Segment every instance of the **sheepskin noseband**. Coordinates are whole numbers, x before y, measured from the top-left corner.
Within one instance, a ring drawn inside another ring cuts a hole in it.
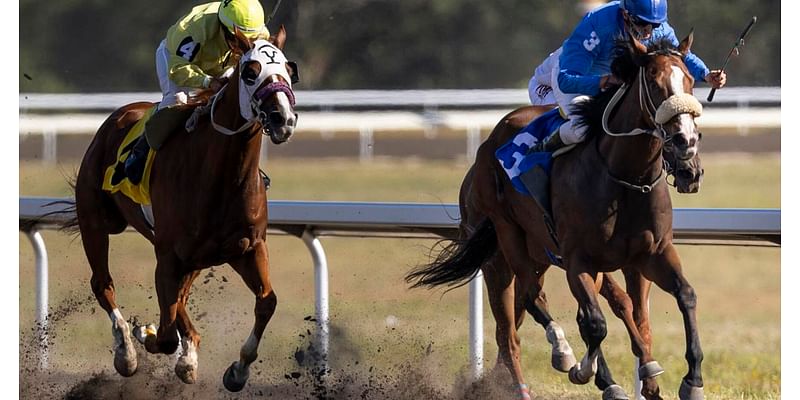
[[[681,93],[670,96],[657,109],[655,118],[655,122],[659,124],[664,124],[677,115],[687,113],[691,114],[694,117],[699,117],[702,112],[702,105],[693,95],[686,93]]]

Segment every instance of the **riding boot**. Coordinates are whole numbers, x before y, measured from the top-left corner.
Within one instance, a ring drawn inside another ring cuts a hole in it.
[[[551,134],[535,144],[530,150],[529,153],[540,152],[553,152],[567,145],[561,140],[560,130],[557,130]]]
[[[142,134],[137,141],[131,150],[130,153],[125,162],[125,173],[131,183],[135,185],[140,183],[143,177],[146,162],[150,147],[144,134]]]
[[[265,190],[269,190],[271,184],[271,180],[264,170],[259,169],[259,172],[263,181],[265,188]]]

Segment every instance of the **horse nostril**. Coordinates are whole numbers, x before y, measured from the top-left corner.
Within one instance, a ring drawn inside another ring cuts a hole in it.
[[[281,126],[285,124],[285,120],[283,116],[280,112],[276,111],[274,111],[269,114],[269,120],[272,125],[274,125]]]
[[[698,140],[695,138],[691,138],[689,141],[689,147],[693,147],[697,144]]]
[[[679,134],[674,136],[673,140],[674,144],[680,148],[685,148],[687,147],[689,143],[686,138],[685,135]]]

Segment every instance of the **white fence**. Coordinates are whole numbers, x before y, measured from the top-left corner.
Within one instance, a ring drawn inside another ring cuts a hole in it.
[[[326,359],[328,352],[328,281],[327,260],[319,236],[387,237],[399,238],[422,237],[456,237],[460,217],[458,206],[454,204],[269,201],[270,231],[286,233],[300,237],[309,249],[314,263],[315,295],[315,308],[320,346]],[[673,228],[676,242],[714,244],[780,245],[781,236],[780,209],[674,209]],[[46,213],[65,210],[65,205],[47,205],[55,201],[65,199],[30,197],[20,197],[19,204],[20,229],[25,231],[33,245],[36,259],[37,291],[37,321],[46,328],[48,310],[47,297],[48,264],[45,243],[39,233],[39,229],[52,229],[73,215],[42,216]],[[475,377],[481,376],[483,366],[483,281],[481,275],[469,283],[469,364]],[[43,346],[42,363],[46,367],[47,353]],[[638,375],[633,378],[638,385]]]
[[[365,90],[341,91],[297,91],[299,116],[296,135],[316,133],[328,138],[336,132],[359,132],[359,156],[362,161],[369,161],[373,156],[374,133],[384,130],[424,132],[427,138],[433,136],[438,127],[466,132],[465,155],[471,161],[480,142],[481,134],[489,132],[505,114],[515,108],[529,103],[527,91],[516,89],[489,89],[485,90],[405,90],[387,91]],[[20,125],[20,138],[33,134],[42,135],[42,154],[45,162],[52,163],[56,158],[59,134],[93,134],[111,111],[123,105],[138,101],[160,101],[160,93],[143,92],[136,93],[55,94],[39,93],[23,93],[19,95]],[[705,102],[708,88],[697,88],[695,94],[706,106],[705,112],[697,121],[702,128],[725,128],[744,133],[751,128],[780,128],[780,87],[732,87],[718,91],[713,104]]]

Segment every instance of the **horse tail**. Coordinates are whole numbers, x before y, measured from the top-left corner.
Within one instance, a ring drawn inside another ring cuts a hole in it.
[[[26,231],[30,231],[36,226],[42,224],[44,220],[55,216],[55,223],[58,227],[59,231],[65,232],[71,234],[79,234],[79,224],[76,209],[76,204],[74,200],[58,200],[47,203],[41,207],[48,207],[58,205],[66,205],[62,209],[45,213],[35,219],[23,221],[20,225],[20,230]],[[73,178],[68,181],[73,193],[75,192],[76,178]]]
[[[486,263],[497,251],[497,239],[494,225],[489,218],[485,218],[478,225],[472,233],[465,239],[454,240],[447,245],[432,263],[420,266],[406,275],[405,281],[412,284],[411,288],[424,287],[432,288],[441,285],[447,285],[451,290],[466,284],[476,276],[482,265]]]

